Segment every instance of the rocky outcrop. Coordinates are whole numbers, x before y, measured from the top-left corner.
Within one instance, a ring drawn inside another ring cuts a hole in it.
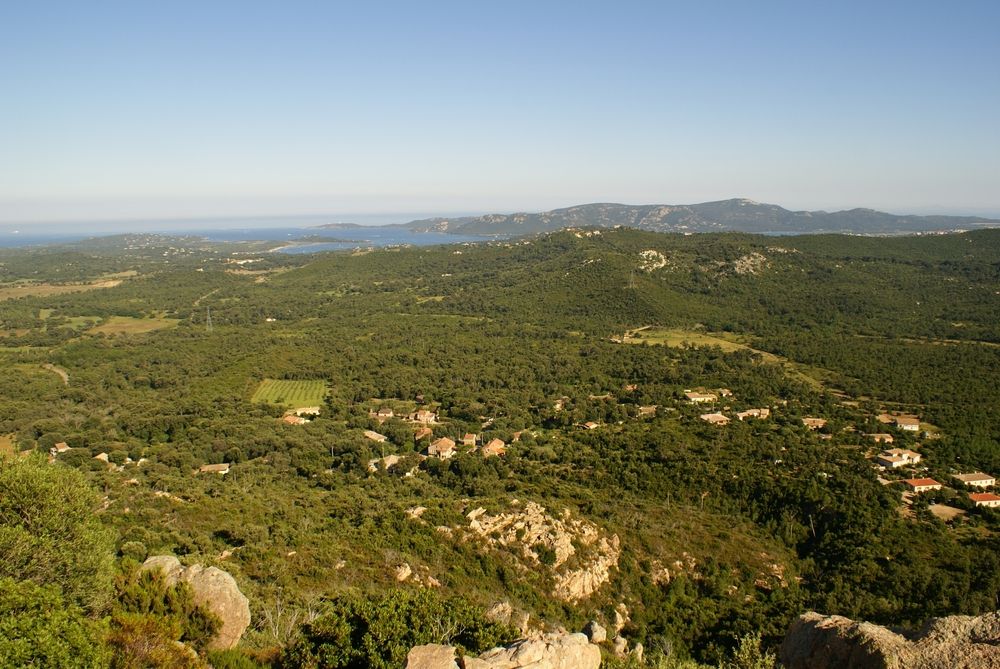
[[[227,572],[215,567],[207,567],[198,564],[184,567],[175,556],[154,556],[147,559],[142,566],[142,570],[158,570],[162,572],[168,584],[173,585],[179,582],[185,582],[191,587],[195,603],[206,608],[220,618],[222,625],[208,647],[212,649],[228,649],[235,646],[250,623],[250,613],[248,600],[241,592],[232,576]]]
[[[429,644],[412,648],[407,655],[406,669],[459,669],[456,659],[456,651],[454,647],[438,644]]]
[[[601,662],[601,655],[598,646],[590,643],[584,634],[551,634],[538,639],[529,639],[516,642],[508,646],[494,649],[482,654],[479,658],[465,658],[464,663],[465,669],[517,669],[523,667],[534,669],[598,669]]]
[[[606,536],[595,524],[572,516],[568,509],[558,517],[547,515],[545,508],[535,502],[528,502],[521,507],[515,500],[511,512],[491,515],[481,508],[468,513],[469,524],[466,532],[494,547],[502,547],[514,551],[532,570],[544,565],[552,570],[554,581],[553,595],[562,601],[577,602],[593,594],[609,580],[611,570],[617,567],[621,550],[618,535]]]
[[[826,616],[811,612],[801,616],[791,625],[781,646],[779,657],[785,669],[974,669],[1000,667],[1000,612],[987,614],[978,617],[960,616],[933,619],[915,633],[901,633],[870,623],[858,622],[839,616]]]
[[[584,628],[583,632],[591,643],[596,644],[604,643],[607,639],[607,632],[606,628],[596,621],[592,620]]]
[[[597,645],[590,643],[584,634],[562,634],[554,633],[539,638],[521,640],[507,646],[496,648],[484,653],[477,658],[467,657],[455,660],[456,650],[452,647],[433,644],[415,647],[408,653],[406,669],[494,669],[599,669],[601,662],[601,654]]]

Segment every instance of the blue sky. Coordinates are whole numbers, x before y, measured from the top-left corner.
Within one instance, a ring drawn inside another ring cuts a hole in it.
[[[794,208],[872,207],[901,212],[1000,213],[1000,2],[600,2],[182,2],[48,2],[0,3],[0,222],[232,215],[328,214],[539,210],[593,201],[685,203],[745,196]]]

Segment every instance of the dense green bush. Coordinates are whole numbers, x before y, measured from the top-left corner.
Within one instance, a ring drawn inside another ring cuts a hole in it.
[[[113,540],[111,532],[104,528],[95,513],[99,499],[79,472],[60,466],[50,466],[40,456],[26,459],[0,461],[0,575],[39,584],[58,586],[66,599],[90,612],[100,611],[109,601],[112,588]]]
[[[350,594],[338,596],[329,602],[328,610],[313,622],[304,626],[301,638],[288,648],[281,661],[281,666],[287,669],[304,668],[327,669],[396,669],[404,665],[407,653],[414,646],[430,643],[451,644],[466,652],[477,653],[514,638],[514,632],[506,626],[486,620],[481,611],[458,598],[446,599],[430,591],[398,589],[379,595]]]
[[[163,620],[165,625],[177,630],[176,640],[187,644],[198,650],[202,650],[220,628],[221,620],[210,611],[196,604],[190,586],[183,581],[169,586],[160,570],[144,570],[123,575],[119,579],[115,611],[116,615],[147,615]]]
[[[0,668],[35,667],[49,669],[93,669],[107,666],[109,654],[103,643],[106,627],[103,623],[86,618],[81,608],[73,602],[66,600],[55,585],[40,586],[29,581],[19,582],[7,577],[0,577]]]

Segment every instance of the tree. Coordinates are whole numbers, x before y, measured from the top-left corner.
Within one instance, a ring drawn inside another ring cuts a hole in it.
[[[396,590],[380,596],[342,595],[331,601],[329,611],[304,627],[301,638],[286,651],[281,665],[288,668],[304,666],[322,669],[389,669],[403,665],[408,651],[414,646],[429,643],[453,644],[466,651],[480,652],[514,638],[513,630],[503,625],[486,620],[482,612],[461,599],[446,600],[430,591]]]
[[[58,587],[67,601],[79,605],[92,614],[101,611],[109,600],[112,589],[113,541],[111,533],[103,527],[94,512],[100,500],[79,472],[56,465],[48,465],[40,456],[16,461],[0,459],[0,576]]]
[[[50,669],[89,669],[106,666],[109,658],[102,641],[105,631],[103,624],[87,618],[79,606],[65,600],[55,585],[41,586],[29,581],[18,581],[3,576],[0,580],[0,667],[44,667]]]

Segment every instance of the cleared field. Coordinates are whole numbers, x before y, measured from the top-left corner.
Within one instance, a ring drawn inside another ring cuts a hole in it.
[[[758,352],[767,360],[771,362],[779,361],[777,357],[772,354],[756,350],[735,340],[718,335],[699,331],[651,326],[627,332],[622,340],[626,343],[637,344],[656,344],[674,347],[678,347],[688,344],[696,346],[717,346],[724,351],[729,352],[740,350],[752,350]]]
[[[9,284],[0,286],[0,300],[15,299],[28,296],[48,296],[106,288],[114,287],[120,284],[122,280],[105,280],[88,283],[70,284],[49,284],[45,283],[29,284]]]
[[[739,341],[736,336],[722,333],[710,333],[701,331],[655,326],[645,326],[625,333],[622,342],[629,344],[663,345],[670,347],[680,347],[685,345],[702,346],[717,346],[724,351],[729,352],[747,350],[760,354],[764,362],[781,364],[788,372],[817,389],[836,387],[838,377],[834,373],[824,369],[795,362],[768,352],[755,349]]]
[[[7,454],[12,455],[15,453],[14,442],[15,435],[11,434],[0,435],[0,454]]]
[[[327,392],[326,383],[321,380],[283,380],[265,379],[259,384],[250,401],[280,404],[295,408],[322,405]]]
[[[137,318],[117,316],[112,316],[99,325],[88,330],[88,334],[97,334],[101,333],[111,335],[138,334],[150,332],[155,330],[173,327],[179,323],[179,319],[159,318]]]

